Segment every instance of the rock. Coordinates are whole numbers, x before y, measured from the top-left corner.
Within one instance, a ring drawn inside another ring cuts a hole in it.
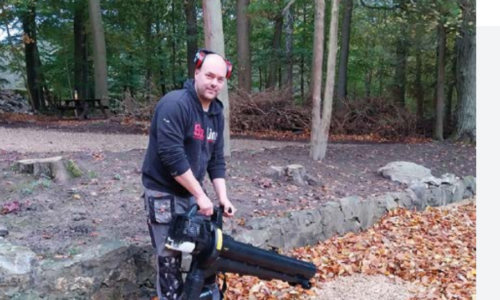
[[[440,187],[430,187],[429,192],[428,205],[431,206],[435,207],[442,206],[446,204],[446,194],[444,190]],[[426,208],[424,207],[423,206],[422,210]]]
[[[400,161],[392,162],[383,167],[378,169],[378,173],[382,175],[383,177],[391,179],[391,180],[407,184],[409,184],[413,181],[420,180],[424,178],[432,176],[430,169],[424,167],[414,163],[410,162]]]
[[[337,234],[344,234],[345,232],[343,227],[344,221],[344,215],[342,211],[339,203],[335,202],[328,202],[318,209],[322,216],[322,219],[321,223],[323,228],[322,230],[324,238],[327,239]]]
[[[268,230],[264,230],[260,229],[261,230],[244,230],[235,237],[235,241],[236,240],[243,243],[250,244],[256,247],[260,247],[265,246],[270,237],[270,233]]]
[[[378,203],[373,199],[368,198],[367,200],[361,201],[361,206],[359,218],[360,226],[362,230],[364,230],[370,227],[378,221],[380,217],[380,213],[378,205],[377,206]],[[383,205],[382,208],[384,213],[382,215],[387,211],[385,207]]]
[[[466,190],[470,192],[469,194],[476,195],[476,178],[472,176],[468,176],[464,178],[464,183]]]
[[[0,299],[10,299],[18,292],[22,290],[27,290],[32,288],[31,284],[33,280],[32,272],[35,265],[36,254],[26,247],[13,245],[3,238],[0,237]]]
[[[9,232],[6,226],[0,224],[0,238],[6,237],[9,233]]]
[[[398,207],[398,203],[392,195],[388,193],[381,195],[372,198],[372,201],[374,201],[377,203],[377,207],[379,208],[383,207],[385,210],[384,214],[388,211],[392,210]]]
[[[340,200],[341,209],[344,214],[344,222],[342,235],[347,232],[355,232],[359,231],[360,227],[361,200],[360,196],[352,196],[346,197]]]
[[[403,207],[408,209],[412,209],[414,207],[414,203],[418,200],[415,194],[411,189],[407,189],[407,191],[405,192],[394,192],[384,193],[389,197],[390,197],[395,201],[397,206],[399,207]]]
[[[410,185],[409,190],[410,190],[414,193],[415,197],[412,201],[412,209],[414,206],[418,210],[424,210],[428,204],[430,196],[430,194],[426,184],[421,182],[414,182]]]
[[[146,251],[139,246],[130,245],[123,241],[112,240],[110,241],[103,241],[99,244],[93,245],[81,253],[64,260],[44,260],[36,272],[43,280],[38,284],[37,291],[44,292],[50,295],[51,299],[108,299],[112,298],[129,299],[139,299],[138,289],[132,287],[145,284],[138,279],[154,279],[154,270],[150,260],[152,256],[151,250]],[[141,272],[146,272],[145,276]]]

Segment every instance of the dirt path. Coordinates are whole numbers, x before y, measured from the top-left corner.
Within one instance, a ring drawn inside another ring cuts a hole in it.
[[[120,152],[135,149],[146,149],[148,141],[148,135],[130,134],[113,134],[70,132],[50,130],[43,130],[20,128],[8,128],[0,127],[0,150],[9,151],[14,151],[22,153],[33,152],[37,153],[46,152],[54,152],[93,151],[103,151]],[[232,151],[247,150],[259,150],[265,148],[283,147],[289,145],[306,145],[295,142],[283,142],[256,140],[250,140],[232,139]]]

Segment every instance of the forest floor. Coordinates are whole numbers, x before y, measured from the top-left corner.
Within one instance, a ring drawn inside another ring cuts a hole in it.
[[[141,192],[140,170],[148,140],[146,122],[127,122],[115,120],[69,121],[4,118],[0,117],[0,210],[2,214],[0,223],[9,229],[9,240],[17,244],[29,246],[40,257],[63,257],[79,253],[87,245],[110,236],[135,241],[149,240],[146,227]],[[393,161],[411,161],[431,169],[435,177],[449,172],[459,176],[476,175],[476,150],[474,146],[442,142],[406,143],[343,141],[329,144],[326,157],[321,163],[308,159],[309,145],[303,141],[276,141],[232,137],[232,155],[228,160],[227,173],[228,193],[238,211],[234,219],[226,223],[226,231],[237,231],[252,217],[268,215],[282,215],[290,211],[316,207],[327,201],[336,201],[346,196],[357,195],[362,197],[401,190],[406,187],[377,176],[377,169]],[[21,159],[50,157],[59,155],[75,161],[84,173],[81,177],[73,179],[66,185],[58,185],[47,179],[37,179],[11,171],[12,163]],[[299,187],[286,180],[279,181],[266,179],[263,175],[269,166],[285,166],[290,164],[300,164],[306,167],[308,173],[319,180],[320,184],[316,186]],[[205,184],[210,198],[214,196],[207,180]]]

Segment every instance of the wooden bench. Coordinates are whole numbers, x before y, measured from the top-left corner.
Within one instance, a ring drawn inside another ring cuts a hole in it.
[[[76,117],[80,119],[88,119],[88,115],[91,110],[100,110],[106,119],[108,117],[105,109],[109,109],[109,106],[102,104],[101,99],[66,99],[61,101],[61,104],[56,106],[56,107],[59,112],[59,117],[62,118],[65,111],[74,111]]]

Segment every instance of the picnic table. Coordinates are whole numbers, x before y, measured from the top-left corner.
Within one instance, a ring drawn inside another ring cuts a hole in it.
[[[74,111],[76,117],[80,119],[88,119],[88,115],[90,111],[100,109],[105,118],[107,118],[106,108],[107,110],[110,107],[102,104],[102,99],[65,99],[56,107],[59,111],[59,117],[62,118],[65,111]]]

